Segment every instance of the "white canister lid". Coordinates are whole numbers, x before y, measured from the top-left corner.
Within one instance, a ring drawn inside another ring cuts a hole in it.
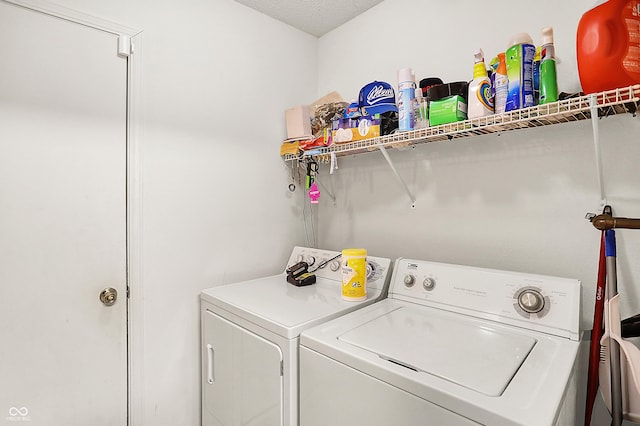
[[[399,83],[408,82],[415,82],[415,76],[413,71],[412,68],[403,68],[398,70],[398,81]]]
[[[553,28],[551,27],[546,27],[542,29],[542,45],[550,44],[554,44]]]
[[[510,39],[507,47],[510,47],[521,44],[528,44],[533,45],[533,41],[531,37],[528,33],[519,33],[515,35]]]

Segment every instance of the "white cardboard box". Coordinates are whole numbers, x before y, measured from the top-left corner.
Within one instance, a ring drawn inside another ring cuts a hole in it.
[[[308,105],[300,105],[295,107],[287,109],[285,112],[285,117],[287,132],[287,139],[297,139],[312,138],[310,112]]]

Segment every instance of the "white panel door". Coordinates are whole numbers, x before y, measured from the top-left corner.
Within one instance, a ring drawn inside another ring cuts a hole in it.
[[[117,55],[117,36],[0,1],[0,425],[26,421],[31,425],[125,426],[127,422],[126,247],[126,107],[127,61]],[[116,288],[119,297],[113,306],[106,306],[99,299],[100,291],[107,287]]]

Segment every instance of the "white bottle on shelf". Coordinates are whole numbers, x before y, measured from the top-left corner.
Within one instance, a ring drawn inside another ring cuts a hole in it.
[[[406,131],[413,130],[415,125],[415,112],[414,103],[416,86],[414,74],[412,68],[403,68],[398,71],[398,98],[397,103],[399,119],[398,127],[399,131]]]
[[[468,95],[468,119],[492,115],[494,112],[493,102],[491,98],[491,85],[490,80],[487,75],[487,71],[484,61],[484,55],[482,49],[478,49],[474,54],[475,59],[474,68],[474,80],[469,84]]]
[[[415,91],[415,124],[414,129],[420,129],[425,128],[429,126],[428,115],[428,105],[425,98],[423,97],[421,88],[417,88]]]

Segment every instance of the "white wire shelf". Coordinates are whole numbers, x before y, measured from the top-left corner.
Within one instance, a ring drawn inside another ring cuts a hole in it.
[[[555,124],[591,119],[591,100],[595,99],[599,117],[627,113],[636,113],[640,99],[640,85],[633,86],[567,99],[561,101],[479,118],[435,126],[417,130],[396,133],[380,137],[345,143],[335,143],[330,146],[301,152],[297,155],[285,154],[282,158],[286,161],[302,160],[308,158],[324,160],[333,153],[337,156],[352,155],[377,150],[381,148],[403,148],[424,143],[444,141],[480,135],[498,133],[520,129],[546,126]]]

